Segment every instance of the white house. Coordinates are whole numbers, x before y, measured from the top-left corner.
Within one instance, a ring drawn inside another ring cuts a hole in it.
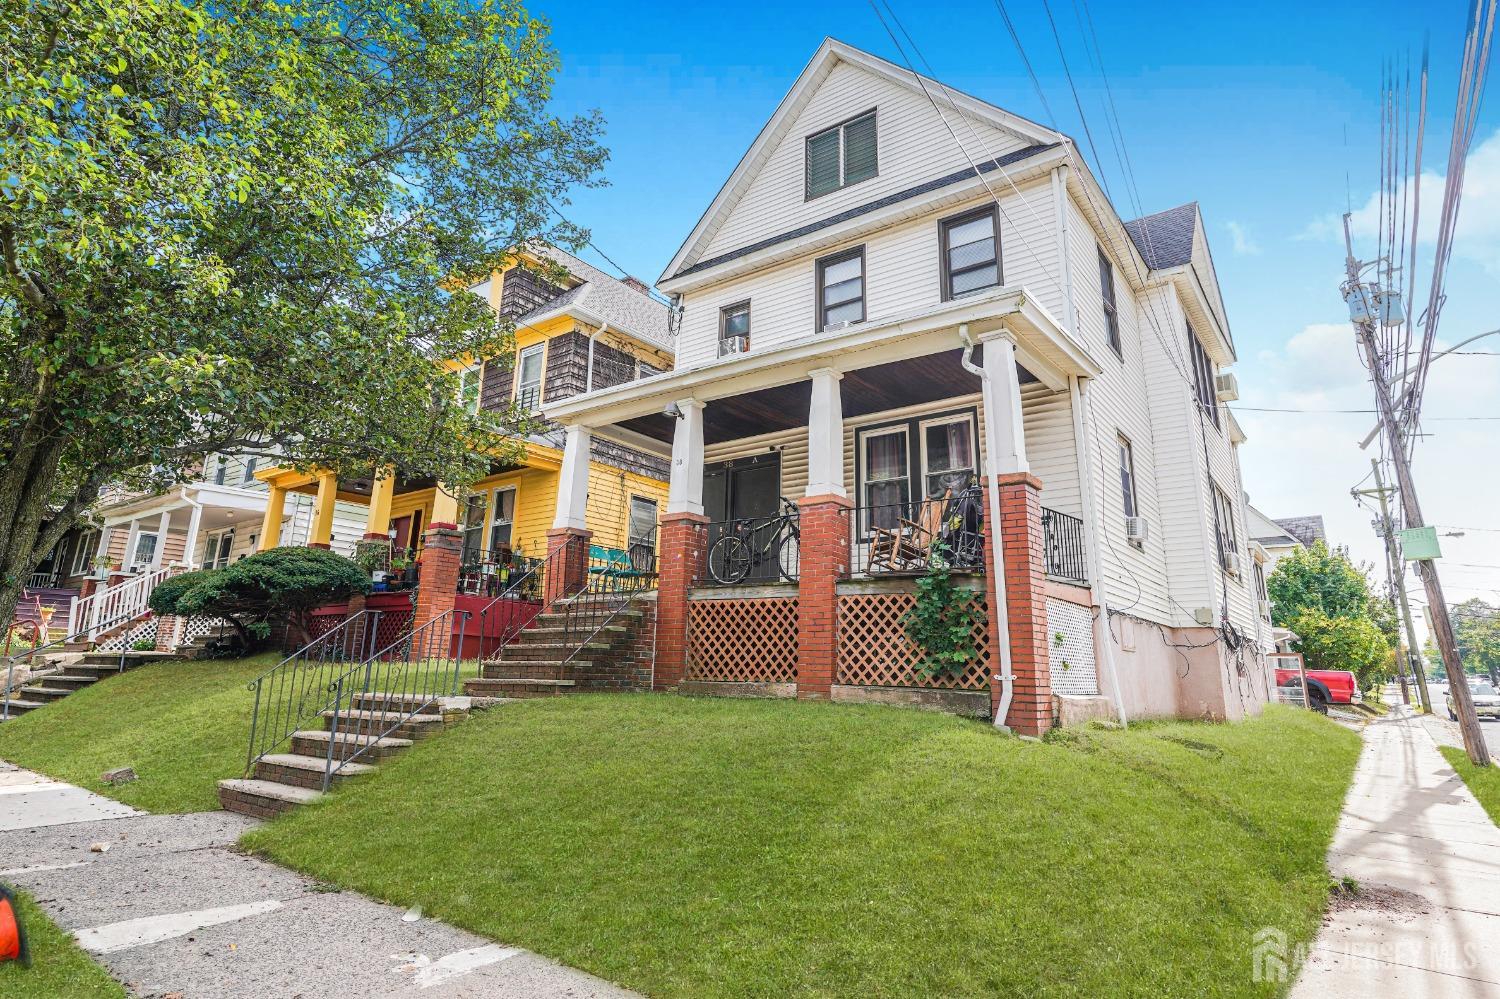
[[[1068,137],[832,39],[820,47],[657,282],[678,306],[678,369],[544,407],[568,432],[555,529],[582,525],[587,479],[566,469],[586,459],[593,431],[626,432],[671,454],[670,496],[662,525],[655,685],[732,693],[913,701],[990,716],[1035,733],[1074,710],[1234,718],[1256,712],[1268,694],[1237,447],[1245,438],[1223,401],[1234,397],[1234,347],[1200,213],[1193,203],[1130,222],[1120,219]],[[919,574],[939,551],[974,592],[976,659],[963,671],[924,676],[901,622]]]

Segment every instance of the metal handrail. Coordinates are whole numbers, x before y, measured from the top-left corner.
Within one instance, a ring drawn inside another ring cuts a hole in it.
[[[5,656],[6,668],[6,678],[3,705],[0,705],[0,721],[9,720],[14,687],[13,677],[14,667],[17,661],[32,658],[44,651],[60,645],[66,645],[82,637],[90,629],[86,628],[23,652]],[[136,612],[128,612],[97,626],[99,632],[107,631],[120,624],[126,623],[140,615]]]
[[[574,662],[586,647],[627,608],[637,594],[656,587],[657,579],[655,558],[648,570],[635,569],[633,561],[628,572],[620,572],[616,560],[591,558],[589,562],[587,580],[583,589],[560,603],[564,619],[565,644],[571,644],[572,648],[562,660],[563,665]],[[583,539],[569,539],[581,543]]]
[[[280,747],[311,717],[316,717],[330,707],[326,694],[331,683],[348,672],[350,663],[363,664],[376,646],[381,611],[365,609],[352,614],[325,634],[311,641],[247,684],[255,694],[245,772],[249,776],[256,761]]]

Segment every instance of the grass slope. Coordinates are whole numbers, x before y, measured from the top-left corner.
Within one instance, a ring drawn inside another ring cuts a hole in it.
[[[51,922],[26,894],[17,893],[20,912],[28,935],[33,965],[29,970],[14,962],[0,963],[0,995],[12,999],[81,999],[85,997],[106,997],[122,999],[126,996],[125,990],[75,944],[71,936]]]
[[[185,812],[217,809],[216,780],[238,775],[243,768],[253,696],[245,685],[280,659],[275,653],[231,661],[218,660],[157,663],[102,680],[61,700],[0,725],[0,758],[153,812]],[[133,766],[139,780],[116,787],[104,786],[98,779],[103,772],[119,766]]]
[[[1461,777],[1494,822],[1500,826],[1500,766],[1493,764],[1486,768],[1475,767],[1463,749],[1441,745],[1440,751],[1450,764]]]
[[[1280,991],[1251,981],[1250,938],[1259,927],[1280,926],[1294,942],[1311,939],[1328,892],[1324,857],[1359,750],[1358,736],[1304,712],[1271,708],[1261,720],[1232,726],[1171,723],[1069,734],[1042,744],[1005,738],[983,725],[934,714],[869,706],[604,695],[528,702],[491,711],[403,755],[344,792],[251,833],[245,845],[310,873],[552,957],[655,996],[856,995],[1241,996]]]

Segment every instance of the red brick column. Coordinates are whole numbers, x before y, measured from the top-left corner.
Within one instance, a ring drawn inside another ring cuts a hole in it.
[[[1006,724],[1019,733],[1040,736],[1052,727],[1052,712],[1046,606],[1044,553],[1038,478],[1025,473],[1000,475],[1001,552],[1005,563],[1005,591],[1011,655],[1011,671],[1016,678]],[[1001,671],[998,618],[992,611],[997,606],[994,573],[986,572],[987,598],[992,609],[990,633],[992,671],[991,686],[991,712],[998,710],[1002,686],[992,678]]]
[[[800,499],[800,559],[798,616],[797,697],[805,699],[829,699],[836,676],[837,664],[837,582],[847,574],[850,556],[849,511],[853,503],[845,496],[823,495]]]
[[[685,513],[667,513],[659,521],[658,597],[656,611],[656,648],[653,687],[660,690],[674,687],[683,679],[687,658],[688,593],[700,576],[704,565],[708,521],[704,515]]]
[[[178,618],[168,615],[157,617],[157,629],[155,639],[157,652],[170,652],[175,650],[178,625]]]
[[[461,558],[461,534],[454,524],[432,523],[424,534],[419,583],[412,624],[416,628],[453,609],[455,605]]]
[[[588,580],[589,554],[592,532],[574,527],[548,530],[548,560],[543,583],[546,606],[550,609],[555,602],[579,592],[585,588]],[[568,550],[561,555],[557,554],[564,547]]]

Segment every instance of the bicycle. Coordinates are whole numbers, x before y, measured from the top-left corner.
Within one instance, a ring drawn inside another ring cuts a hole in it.
[[[774,560],[780,578],[788,582],[798,579],[798,556],[800,541],[799,515],[796,505],[782,497],[780,514],[759,520],[749,519],[733,522],[726,534],[713,543],[708,556],[708,572],[716,582],[730,586],[744,581],[756,569]]]

